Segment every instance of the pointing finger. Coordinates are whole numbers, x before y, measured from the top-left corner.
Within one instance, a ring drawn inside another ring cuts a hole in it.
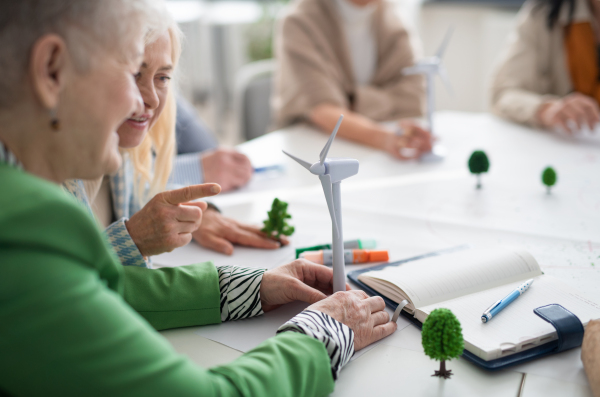
[[[170,204],[175,205],[191,201],[205,197],[213,196],[217,194],[221,191],[221,187],[217,184],[208,183],[208,184],[191,185],[184,188],[163,192],[162,196],[165,201]]]

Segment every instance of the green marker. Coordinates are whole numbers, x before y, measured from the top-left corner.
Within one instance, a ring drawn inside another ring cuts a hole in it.
[[[344,249],[372,249],[376,248],[377,244],[375,240],[363,240],[358,239],[354,240],[344,241]],[[296,254],[296,259],[298,259],[301,253],[307,251],[332,250],[332,244],[323,244],[309,247],[302,248],[298,248],[295,250]]]

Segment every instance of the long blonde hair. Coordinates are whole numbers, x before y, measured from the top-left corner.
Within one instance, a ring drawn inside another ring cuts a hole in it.
[[[176,115],[176,103],[174,90],[171,83],[164,108],[157,121],[148,132],[139,146],[129,149],[124,149],[128,154],[134,169],[134,188],[135,194],[141,206],[156,194],[164,190],[172,170],[174,157],[176,153],[175,135]],[[172,61],[175,68],[177,64],[181,53],[182,33],[175,21],[171,20],[169,24],[168,31],[170,37],[172,50]],[[155,32],[146,44],[151,44],[161,33]]]

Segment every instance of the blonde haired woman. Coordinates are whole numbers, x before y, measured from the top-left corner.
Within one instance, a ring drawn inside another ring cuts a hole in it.
[[[188,243],[194,238],[202,246],[227,254],[233,253],[233,243],[268,249],[280,248],[279,243],[265,237],[258,228],[242,224],[222,216],[213,205],[204,212],[201,223],[196,206],[204,210],[206,203],[176,203],[166,202],[163,192],[170,177],[178,177],[172,174],[175,149],[175,133],[176,105],[173,91],[170,85],[181,50],[180,30],[171,19],[168,32],[147,39],[146,56],[136,80],[144,100],[145,110],[140,114],[132,115],[118,130],[124,162],[122,167],[114,174],[95,181],[68,181],[65,186],[68,190],[91,208],[102,226],[106,228],[108,238],[123,264],[151,268],[151,256],[170,251]],[[176,167],[179,158],[175,158]]]
[[[266,272],[255,280],[259,309],[269,310],[294,298],[291,293],[315,303],[279,330],[279,334],[242,356],[238,361],[207,370],[196,366],[187,358],[177,353],[155,330],[220,322],[223,312],[219,302],[227,299],[229,291],[222,292],[217,270],[210,261],[176,268],[152,270],[119,264],[87,212],[58,187],[68,178],[95,178],[114,171],[121,165],[115,130],[133,114],[144,114],[139,91],[132,77],[139,68],[143,33],[159,13],[152,0],[18,0],[4,6],[0,15],[0,63],[8,79],[0,80],[0,179],[3,188],[0,200],[0,394],[4,396],[228,396],[250,395],[313,396],[330,394],[339,370],[357,350],[394,331],[380,298],[368,298],[360,291],[342,292],[328,298],[319,290],[331,288],[331,271],[325,267],[299,261]],[[166,200],[185,201],[188,194],[209,193],[213,185],[200,185],[164,195]]]

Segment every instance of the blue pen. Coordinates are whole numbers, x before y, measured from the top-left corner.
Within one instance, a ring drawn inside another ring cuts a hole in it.
[[[258,167],[254,168],[254,172],[257,173],[265,172],[275,170],[282,170],[283,168],[283,166],[278,164],[274,165],[266,166],[262,167]]]
[[[530,279],[513,291],[508,295],[502,299],[496,302],[492,305],[486,310],[484,312],[481,317],[481,322],[485,323],[489,321],[508,305],[515,300],[530,287],[534,280]]]

